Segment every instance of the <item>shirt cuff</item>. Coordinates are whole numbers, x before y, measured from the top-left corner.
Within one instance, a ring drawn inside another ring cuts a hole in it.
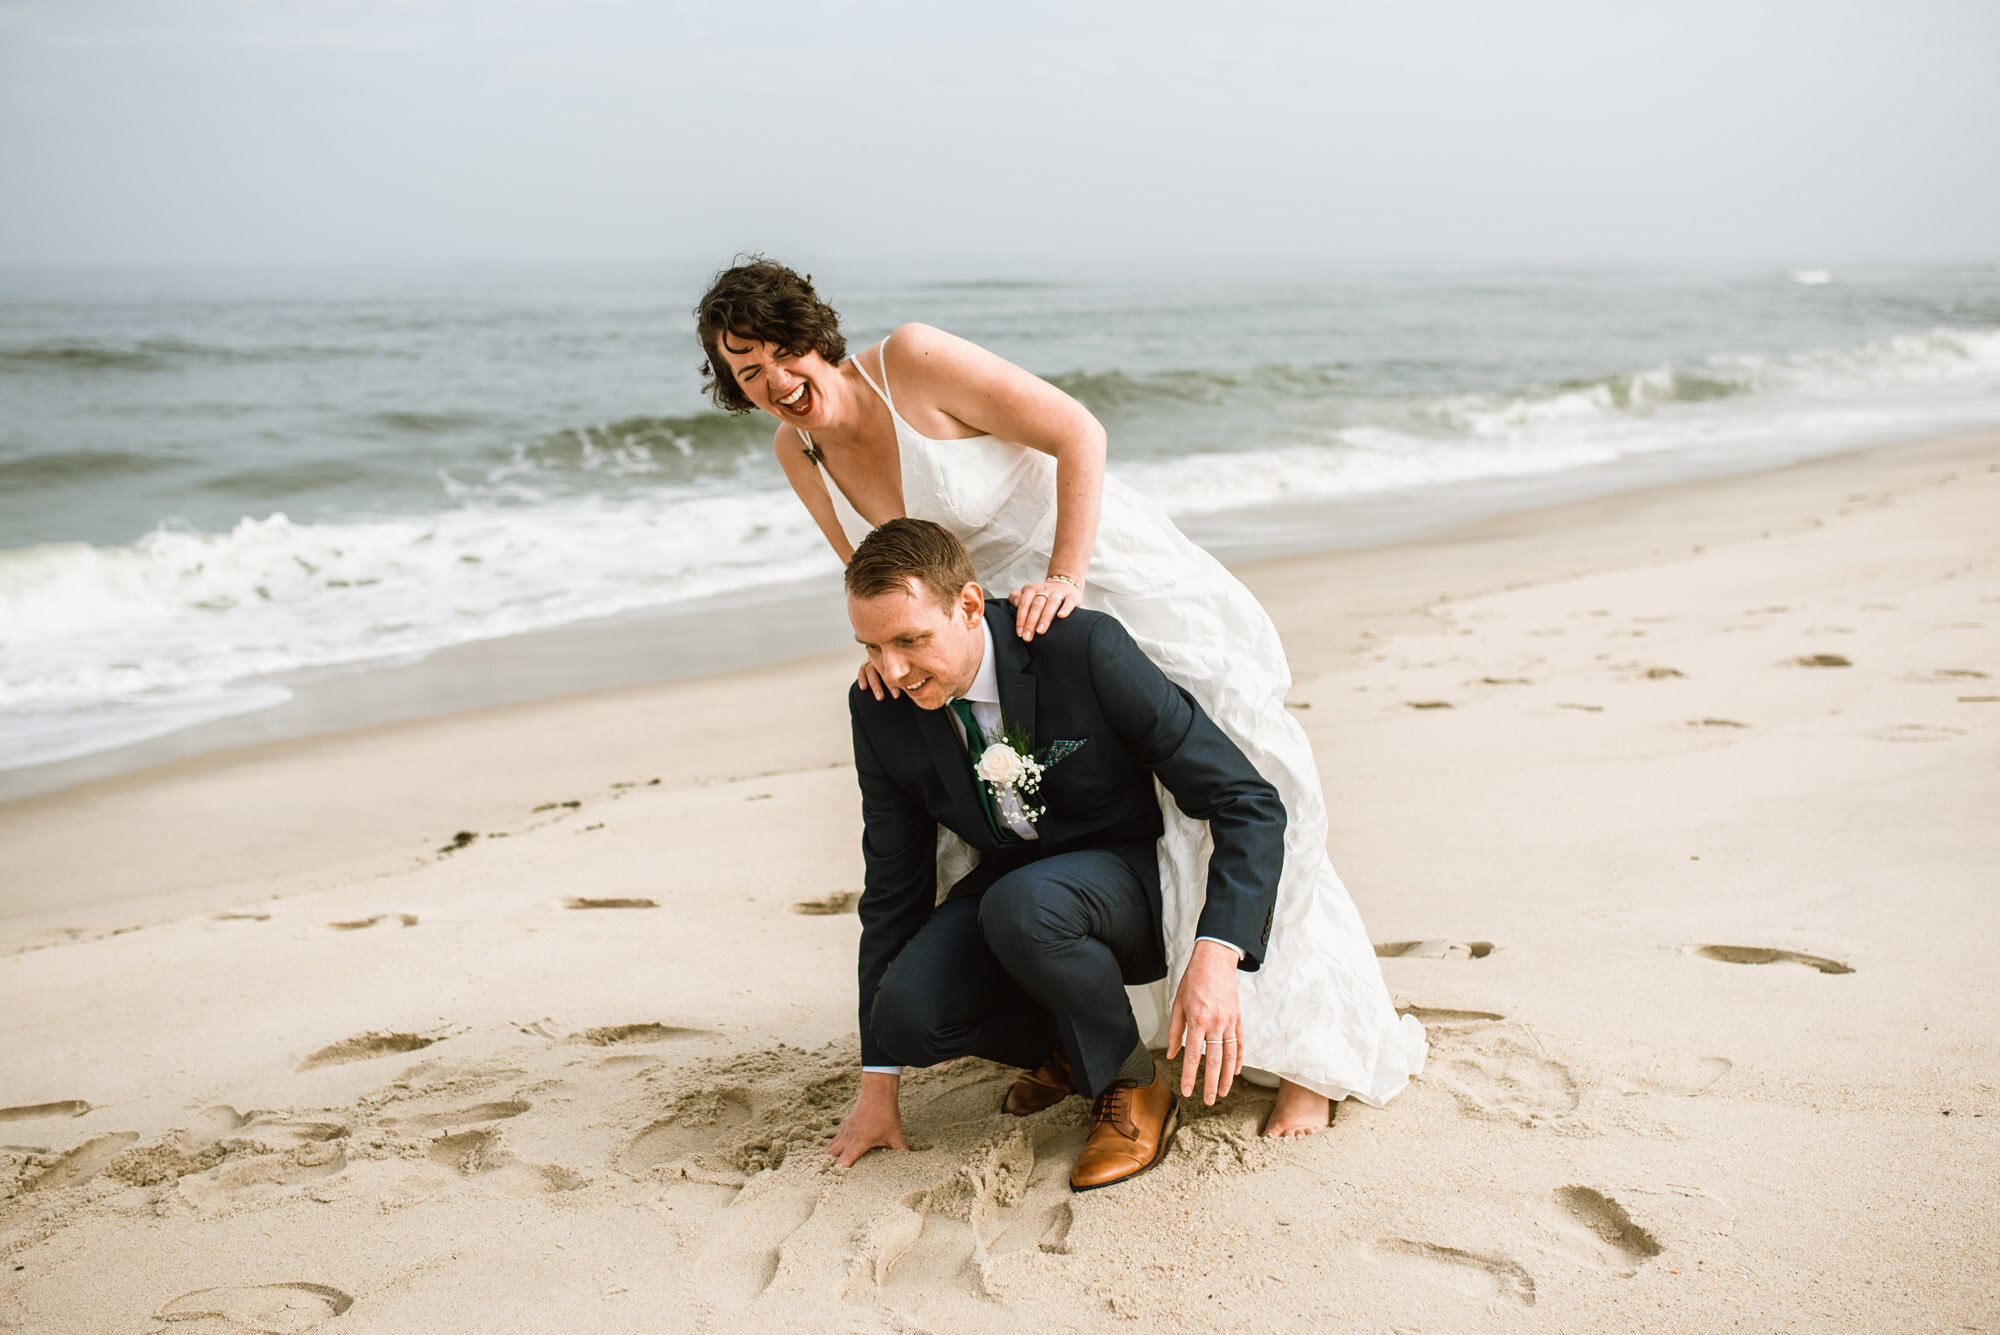
[[[901,1065],[891,1066],[863,1065],[862,1070],[868,1073],[882,1073],[900,1076],[904,1069]]]
[[[1218,937],[1208,936],[1198,936],[1196,941],[1214,941],[1227,947],[1235,952],[1239,963],[1245,959],[1247,953],[1244,949]]]

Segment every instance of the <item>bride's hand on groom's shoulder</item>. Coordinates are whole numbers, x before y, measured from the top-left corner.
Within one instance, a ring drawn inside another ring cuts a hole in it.
[[[1017,635],[1024,640],[1031,640],[1035,635],[1047,631],[1055,619],[1068,616],[1081,602],[1081,588],[1065,580],[1053,579],[1028,585],[1009,594],[1008,601],[1017,610],[1016,623]]]
[[[825,1150],[842,1168],[848,1167],[873,1148],[909,1149],[900,1122],[899,1097],[899,1078],[894,1075],[863,1072],[862,1087],[855,1106]]]
[[[870,691],[878,701],[883,700],[886,694],[890,698],[900,698],[900,690],[885,680],[872,662],[864,661],[859,670],[857,680],[862,689]]]

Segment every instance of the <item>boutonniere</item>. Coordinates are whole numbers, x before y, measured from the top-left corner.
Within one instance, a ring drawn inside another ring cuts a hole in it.
[[[1037,791],[1045,766],[1032,756],[1032,741],[1026,730],[1002,717],[997,739],[986,746],[974,764],[975,774],[989,789],[997,803],[1005,804],[1010,799],[1018,804],[1023,817],[1031,823],[1045,813],[1044,809],[1031,804],[1029,800]]]
[[[1045,814],[1045,808],[1030,803],[1046,771],[1079,750],[1087,740],[1058,740],[1043,748],[1039,756],[1035,755],[1030,735],[1018,725],[1002,718],[998,740],[986,746],[974,764],[975,775],[989,788],[997,803],[1003,804],[1010,800],[1018,804],[1024,818],[1033,823]]]

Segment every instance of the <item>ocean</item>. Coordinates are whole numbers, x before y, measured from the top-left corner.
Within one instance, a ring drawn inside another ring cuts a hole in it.
[[[0,770],[28,771],[286,704],[307,676],[384,670],[458,647],[699,605],[715,617],[791,588],[832,588],[837,565],[772,460],[769,419],[720,415],[701,396],[688,310],[702,280],[660,270],[0,271]],[[818,276],[856,348],[909,319],[953,330],[1046,377],[1085,403],[1108,427],[1112,469],[1230,558],[1376,540],[1373,512],[1442,523],[1482,490],[1521,506],[1587,478],[1644,480],[1730,471],[1868,444],[2000,424],[2000,268],[1708,274],[1506,273],[1296,283],[1024,281],[901,283]],[[590,682],[555,671],[537,689]]]

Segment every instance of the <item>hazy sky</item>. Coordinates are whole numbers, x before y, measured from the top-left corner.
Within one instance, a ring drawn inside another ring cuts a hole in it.
[[[1254,270],[1519,264],[1818,265],[2000,258],[2000,4],[1985,0],[1320,0],[1313,3],[773,0],[0,0],[0,263],[579,261],[719,262],[735,249],[760,248],[792,260],[1006,271],[1108,259],[1146,266],[1179,260]]]

